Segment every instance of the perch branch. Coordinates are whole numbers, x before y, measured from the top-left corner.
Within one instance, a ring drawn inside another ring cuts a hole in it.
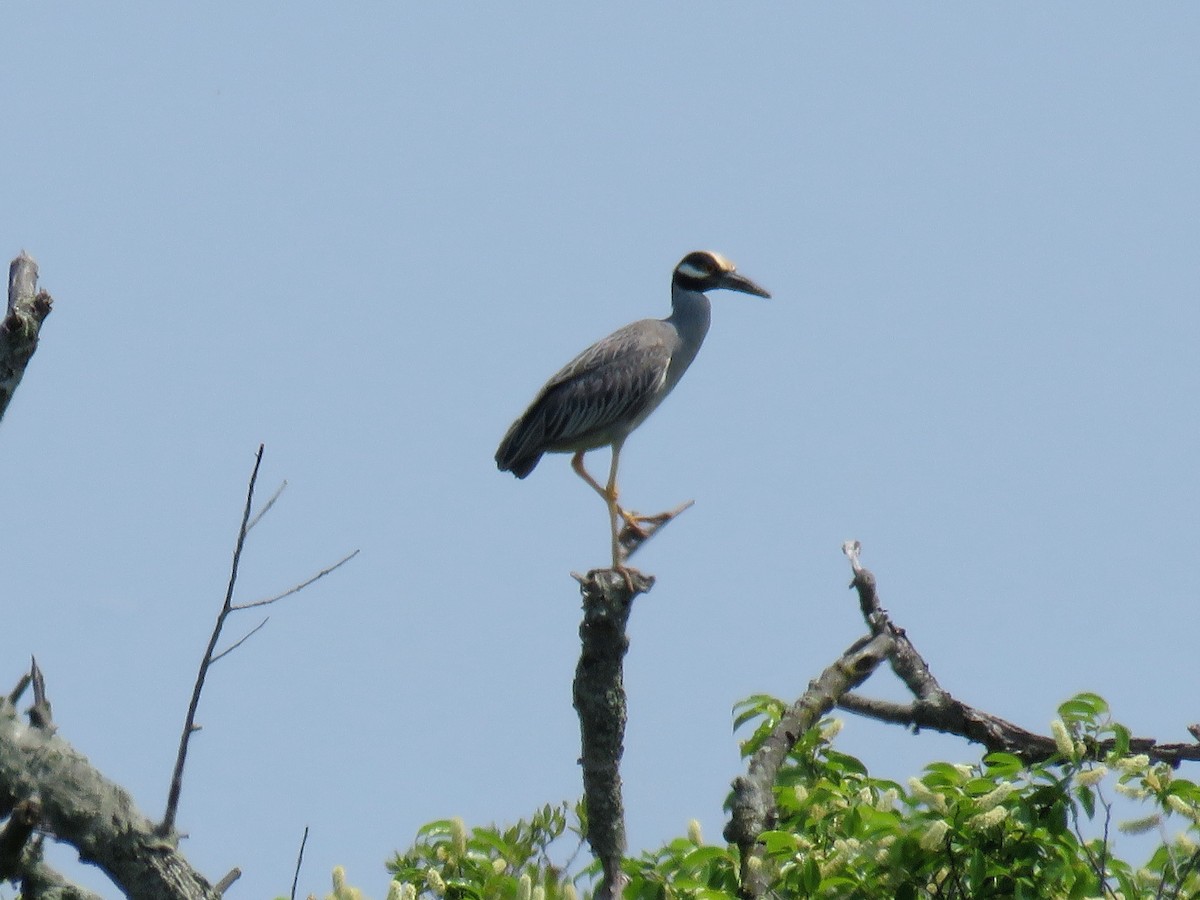
[[[32,356],[37,349],[41,325],[52,309],[52,299],[47,292],[37,290],[38,267],[34,259],[23,251],[10,263],[6,314],[0,322],[0,418],[1,420]]]
[[[655,580],[631,569],[592,570],[585,576],[575,576],[580,583],[584,614],[579,630],[582,646],[573,686],[574,706],[580,719],[584,791],[587,811],[587,838],[594,854],[601,864],[603,877],[596,895],[597,900],[619,900],[627,880],[620,866],[627,846],[619,765],[623,752],[623,739],[626,720],[626,697],[623,685],[623,660],[630,644],[626,629],[634,597],[651,589]]]

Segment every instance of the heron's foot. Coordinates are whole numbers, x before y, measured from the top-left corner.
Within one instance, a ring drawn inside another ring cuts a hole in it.
[[[619,563],[610,569],[589,571],[585,576],[575,572],[571,573],[572,577],[581,584],[586,584],[596,576],[602,574],[610,574],[620,578],[629,592],[631,599],[639,594],[648,592],[656,582],[655,576],[647,575],[639,570]],[[611,582],[615,588],[616,582]]]
[[[644,516],[639,513],[626,510],[618,506],[617,511],[624,524],[623,532],[627,529],[634,535],[644,540],[648,537],[653,527],[658,523],[659,516]],[[641,523],[646,523],[647,527]]]
[[[646,578],[639,570],[621,564],[614,567],[614,571],[621,575],[631,596],[640,592],[634,581],[635,577],[640,581],[644,582]]]
[[[643,515],[617,508],[624,525],[617,536],[623,559],[627,559],[635,553],[645,541],[649,540],[660,529],[695,503],[690,500],[671,510],[655,515]]]

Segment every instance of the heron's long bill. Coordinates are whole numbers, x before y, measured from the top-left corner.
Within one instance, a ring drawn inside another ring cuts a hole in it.
[[[771,296],[769,292],[750,279],[735,271],[730,271],[724,275],[720,286],[726,289],[747,293],[769,299]]]

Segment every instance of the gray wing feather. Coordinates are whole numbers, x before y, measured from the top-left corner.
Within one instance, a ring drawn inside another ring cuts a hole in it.
[[[659,399],[678,337],[671,326],[659,320],[647,320],[626,326],[581,353],[547,382],[523,416],[510,429],[496,457],[517,459],[552,450],[588,449],[605,444],[629,430]]]

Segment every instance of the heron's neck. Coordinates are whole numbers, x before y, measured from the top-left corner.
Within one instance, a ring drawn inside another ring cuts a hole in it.
[[[672,312],[666,321],[675,326],[680,338],[680,344],[673,355],[671,365],[677,379],[690,364],[698,351],[709,329],[711,305],[705,293],[691,290],[672,284]]]
[[[695,343],[697,349],[707,333],[710,323],[711,303],[704,293],[686,289],[673,284],[672,289],[672,312],[667,321],[674,325],[687,343]]]

